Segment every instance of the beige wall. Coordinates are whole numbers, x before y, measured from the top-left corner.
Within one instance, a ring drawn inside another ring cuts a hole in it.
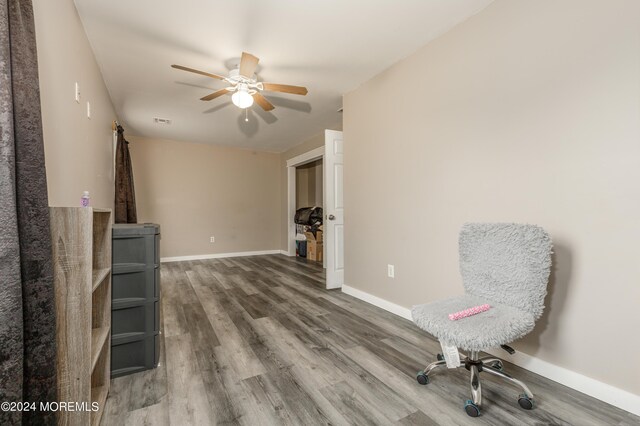
[[[162,257],[168,257],[280,249],[280,155],[219,146],[127,136],[132,158],[139,221],[160,223],[162,235]],[[215,243],[210,243],[210,236],[215,236]]]
[[[314,190],[315,200],[315,205],[324,207],[324,186],[323,165],[323,161],[322,159],[315,162],[313,169],[313,171],[315,174],[313,181],[315,186]],[[310,191],[312,190],[310,186]]]
[[[112,122],[116,117],[108,92],[72,0],[33,0],[38,56],[39,76],[49,199],[49,204],[55,206],[78,206],[83,190],[90,190],[92,206],[112,208],[114,203]],[[80,104],[75,102],[74,95],[75,81],[80,84],[81,96]],[[87,100],[91,103],[91,120],[86,116]]]
[[[310,182],[313,178],[310,176],[309,169],[300,167],[296,168],[296,169],[296,209],[303,207],[308,207],[310,198],[310,197],[314,195],[310,193],[309,188]]]
[[[345,244],[346,284],[405,307],[462,293],[458,267],[457,236],[462,223],[470,221],[508,221],[541,224],[552,236],[556,249],[546,312],[532,335],[514,345],[523,352],[639,395],[640,381],[634,367],[627,362],[607,362],[614,350],[633,355],[640,352],[638,302],[640,298],[640,270],[638,259],[640,199],[640,1],[564,0],[521,1],[497,0],[482,12],[345,96],[344,109],[345,164]],[[395,279],[386,278],[386,264],[395,264]]]
[[[296,168],[296,209],[304,207],[323,206],[323,178],[322,173],[323,163],[321,159]]]

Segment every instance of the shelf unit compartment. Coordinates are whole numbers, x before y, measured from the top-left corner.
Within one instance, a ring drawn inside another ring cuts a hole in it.
[[[105,344],[109,337],[109,327],[93,328],[92,330],[91,341],[91,368],[92,372],[94,371],[99,357],[104,348]]]
[[[109,386],[96,386],[91,389],[91,397],[92,403],[98,403],[98,408],[101,412],[106,404],[106,400],[108,395]],[[91,425],[98,425],[102,414],[98,412],[91,412]]]
[[[113,326],[112,334],[114,338],[122,334],[139,333],[145,334],[149,328],[153,329],[153,324],[155,324],[155,308],[157,302],[150,301],[138,306],[132,306],[127,308],[112,310],[114,328]]]
[[[96,362],[91,375],[91,402],[97,402],[99,410],[91,413],[91,425],[98,425],[105,407],[106,399],[108,395],[110,380],[110,348],[109,344],[104,344],[98,355]]]
[[[150,293],[155,295],[155,269],[145,269],[133,272],[119,273],[117,274],[117,278],[113,280],[113,292],[112,296],[114,302],[124,299],[133,299],[137,298],[146,299]]]
[[[92,243],[92,261],[93,269],[97,271],[106,268],[111,269],[111,211],[100,209],[93,209],[93,213],[92,230],[93,234]]]
[[[92,304],[91,325],[92,329],[103,328],[110,328],[111,324],[111,275],[109,272],[107,276],[95,289],[92,294]]]
[[[155,251],[155,246],[153,241],[143,236],[120,236],[114,239],[113,244],[114,248],[113,255],[113,264],[119,264],[134,263],[143,264],[147,264],[147,259],[153,258]]]
[[[110,272],[111,272],[110,268],[102,268],[98,269],[94,269],[92,273],[92,292],[95,291],[98,286],[104,282],[107,277],[109,277]]]
[[[156,335],[151,335],[146,338],[112,346],[111,354],[112,356],[112,378],[118,377],[124,375],[146,370],[154,367],[157,362],[159,351],[158,345],[159,341]]]

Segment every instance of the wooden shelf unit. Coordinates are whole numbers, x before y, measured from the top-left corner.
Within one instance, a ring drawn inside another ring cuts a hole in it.
[[[108,268],[102,268],[100,269],[94,270],[92,274],[92,291],[94,291],[110,274],[112,269]]]
[[[50,213],[53,250],[56,302],[58,400],[85,403],[87,410],[58,412],[58,425],[99,425],[110,386],[111,288],[111,210],[105,209],[62,207],[50,207]],[[92,411],[92,402],[98,402],[99,411]]]

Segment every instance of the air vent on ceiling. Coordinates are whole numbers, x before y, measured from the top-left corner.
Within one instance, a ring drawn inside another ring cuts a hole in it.
[[[168,125],[171,124],[171,120],[170,119],[155,117],[154,120],[155,123],[160,124],[164,124]]]

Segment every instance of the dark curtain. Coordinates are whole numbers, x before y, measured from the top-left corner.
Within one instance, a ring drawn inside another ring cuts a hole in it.
[[[31,0],[0,0],[0,133],[2,137],[0,147],[0,401],[46,402],[56,401],[56,354],[55,311],[47,189],[43,145],[35,32]],[[0,410],[0,424],[55,424],[55,413],[38,411],[21,413]]]
[[[131,160],[128,144],[124,137],[124,129],[118,125],[117,128],[116,168],[115,175],[115,223],[137,223],[137,217],[133,176]]]

